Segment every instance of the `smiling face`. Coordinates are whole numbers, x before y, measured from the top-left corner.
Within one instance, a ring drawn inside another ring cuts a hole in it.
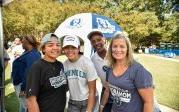
[[[104,50],[105,50],[104,44],[105,46],[105,41],[104,37],[103,37],[100,35],[96,34],[92,36],[90,40],[92,47],[99,53]]]
[[[110,66],[114,66],[116,63],[120,64],[124,64],[128,66],[132,64],[134,62],[133,53],[133,52],[130,40],[127,35],[122,32],[121,33],[115,34],[112,39],[109,46],[107,56],[106,55],[108,65]]]
[[[20,45],[21,43],[21,42],[20,38],[15,38],[14,43],[16,45]]]
[[[125,40],[121,38],[113,40],[112,47],[111,45],[112,50],[112,54],[113,58],[117,61],[124,61],[126,59],[127,55],[127,45]]]
[[[65,54],[69,60],[73,62],[77,60],[79,57],[79,50],[80,52],[79,48],[77,48],[71,45],[68,45],[63,48]]]
[[[59,42],[57,38],[52,36],[50,39],[51,40],[46,43],[45,44],[43,48],[42,47],[42,51],[44,54],[44,59],[48,61],[52,61],[52,62],[56,60],[56,59],[61,53],[61,47]]]

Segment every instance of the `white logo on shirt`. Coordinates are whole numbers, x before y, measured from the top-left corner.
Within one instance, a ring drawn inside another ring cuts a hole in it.
[[[54,88],[57,88],[64,84],[68,84],[67,83],[66,79],[63,73],[61,71],[60,74],[62,74],[62,75],[50,78],[49,79],[51,86],[54,86]]]
[[[110,88],[111,93],[113,98],[113,102],[118,105],[121,105],[122,102],[129,103],[131,99],[131,92],[130,94],[129,90],[125,90],[110,84],[109,86]]]

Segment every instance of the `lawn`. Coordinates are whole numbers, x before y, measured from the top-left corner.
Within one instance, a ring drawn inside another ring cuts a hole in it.
[[[136,55],[138,61],[142,63],[152,74],[153,76],[156,89],[155,90],[155,94],[157,98],[159,103],[170,107],[174,109],[175,109],[179,110],[179,69],[179,62],[176,62],[168,60],[158,58],[154,56],[154,57],[152,56],[142,55],[138,54],[140,55]]]
[[[179,62],[176,62],[162,59],[154,57],[144,55],[138,54],[140,55],[135,55],[136,59],[140,62],[152,73],[154,80],[156,89],[155,90],[155,94],[157,98],[159,103],[170,107],[175,109],[179,110],[179,70],[176,69],[179,69]],[[8,65],[8,68],[6,70],[6,78],[5,85],[6,83],[5,96],[6,111],[9,112],[18,112],[18,102],[14,92],[14,90],[10,80],[10,68]],[[64,57],[60,57],[59,60],[64,60]]]
[[[17,100],[16,94],[15,94],[13,86],[11,82],[10,75],[11,70],[10,69],[10,65],[8,65],[8,68],[7,66],[5,77],[6,75],[5,80],[5,101],[6,111],[9,112],[18,112],[18,108],[19,104]]]

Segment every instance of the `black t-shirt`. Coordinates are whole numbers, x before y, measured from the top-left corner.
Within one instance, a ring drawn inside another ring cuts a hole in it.
[[[66,78],[64,74],[63,66],[61,62],[57,61],[53,63],[45,61],[45,60],[42,59],[33,64],[31,70],[28,71],[30,71],[27,78],[27,84],[26,88],[27,98],[31,96],[35,96],[37,97],[37,101],[40,109],[40,112],[64,112],[65,105],[66,103],[66,99],[67,83]]]

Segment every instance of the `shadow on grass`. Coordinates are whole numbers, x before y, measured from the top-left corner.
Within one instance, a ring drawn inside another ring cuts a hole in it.
[[[18,112],[19,103],[18,102],[15,92],[14,92],[6,96],[5,97],[5,102],[6,112]]]

